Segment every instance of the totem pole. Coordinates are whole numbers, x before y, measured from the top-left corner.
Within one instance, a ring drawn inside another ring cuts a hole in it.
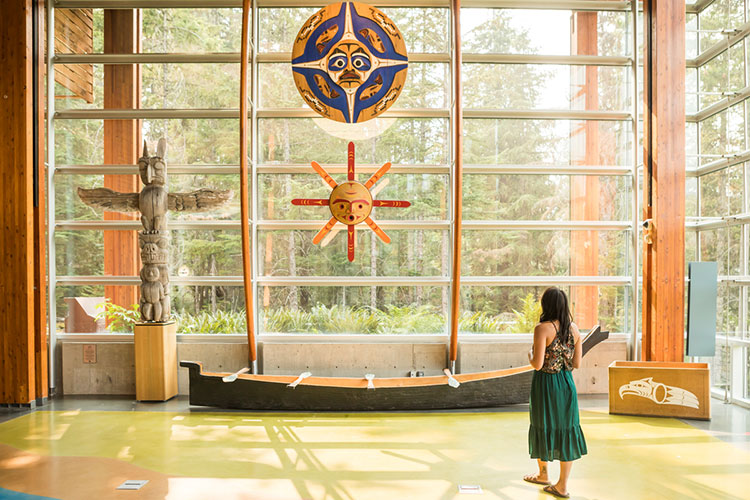
[[[142,268],[140,272],[141,283],[140,313],[142,322],[167,322],[170,316],[169,275],[168,269],[169,239],[166,214],[169,210],[193,212],[205,211],[224,205],[233,197],[232,190],[219,191],[205,188],[189,193],[169,193],[167,189],[167,168],[164,159],[166,151],[166,141],[162,138],[158,143],[156,156],[149,156],[146,141],[144,145],[143,154],[138,163],[140,176],[144,186],[140,193],[120,193],[107,188],[86,189],[78,188],[78,195],[86,205],[110,211],[125,212],[140,212],[143,229],[139,234]]]

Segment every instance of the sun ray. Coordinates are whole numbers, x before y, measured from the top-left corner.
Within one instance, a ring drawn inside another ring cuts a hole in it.
[[[384,207],[405,208],[411,205],[409,201],[389,200],[373,200],[373,207]]]
[[[300,206],[329,206],[329,199],[292,199],[291,202],[293,205]]]
[[[385,243],[390,243],[391,241],[390,237],[385,233],[370,217],[366,217],[365,222],[380,239]]]
[[[317,162],[313,161],[312,160],[311,164],[313,168],[323,179],[330,187],[335,189],[338,185],[332,178],[324,168],[320,166]]]
[[[347,162],[347,179],[350,181],[355,181],[355,173],[354,150],[354,145],[351,141],[348,145]]]
[[[313,239],[313,243],[315,244],[319,243],[322,238],[329,232],[330,232],[333,227],[337,221],[335,217],[332,217],[325,225],[316,235]]]
[[[367,189],[370,189],[391,167],[391,163],[387,162],[370,177],[364,184]]]
[[[326,247],[335,237],[343,228],[339,225],[336,225],[322,240],[320,244],[322,248],[323,247]]]
[[[377,196],[384,188],[388,186],[390,179],[385,178],[387,179],[384,179],[376,185],[370,190],[370,192],[373,198]]]
[[[351,263],[354,261],[355,253],[354,254],[355,244],[355,230],[354,226],[350,225],[351,226],[347,226],[347,233],[348,237],[347,246],[348,259]]]

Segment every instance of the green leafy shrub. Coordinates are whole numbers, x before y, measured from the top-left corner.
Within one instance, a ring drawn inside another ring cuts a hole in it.
[[[185,313],[181,314],[177,313],[173,313],[173,317],[178,326],[177,333],[184,334],[224,334],[241,333],[246,331],[245,311],[226,311],[218,310],[214,313],[204,311],[196,315]]]
[[[262,312],[263,331],[278,333],[347,333],[370,334],[437,334],[446,332],[446,316],[431,306],[386,306],[385,310],[366,307],[329,306],[318,304],[308,311],[289,309],[270,309]],[[463,332],[480,333],[527,333],[532,331],[541,313],[541,307],[533,295],[529,294],[522,301],[520,310],[493,316],[485,312],[462,311],[458,329]],[[233,334],[246,332],[246,316],[244,310],[232,311],[217,310],[213,313],[204,310],[198,314],[182,313],[172,313],[180,334]],[[102,309],[97,318],[106,318],[110,332],[132,332],[134,324],[140,320],[137,303],[128,308],[106,302],[98,306]]]
[[[96,319],[105,319],[107,323],[107,327],[110,332],[117,333],[132,333],[134,325],[140,320],[139,304],[134,304],[129,308],[113,304],[108,300],[96,306],[100,311],[96,314]]]

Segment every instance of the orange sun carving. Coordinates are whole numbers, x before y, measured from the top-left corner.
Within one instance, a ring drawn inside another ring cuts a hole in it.
[[[357,181],[355,177],[354,152],[354,144],[350,141],[348,148],[347,181],[338,185],[327,172],[316,161],[310,162],[313,168],[332,189],[329,199],[292,199],[291,204],[301,206],[328,206],[332,216],[312,240],[314,244],[320,243],[323,239],[333,228],[339,222],[347,226],[348,243],[347,241],[348,259],[351,263],[354,259],[355,237],[355,230],[354,226],[363,222],[367,224],[383,242],[390,243],[390,237],[369,217],[373,207],[396,207],[405,208],[410,206],[410,202],[393,200],[375,200],[370,190],[377,182],[391,167],[391,163],[386,163],[373,174],[364,184]]]

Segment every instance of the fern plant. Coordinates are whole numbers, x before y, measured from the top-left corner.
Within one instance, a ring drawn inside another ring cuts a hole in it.
[[[522,299],[522,306],[520,311],[514,309],[513,313],[515,317],[515,321],[511,327],[511,333],[530,333],[534,331],[534,327],[539,321],[542,311],[541,305],[538,299],[531,292]]]

